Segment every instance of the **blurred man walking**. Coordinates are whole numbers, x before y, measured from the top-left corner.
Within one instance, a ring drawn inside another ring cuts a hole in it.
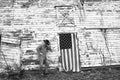
[[[40,70],[42,70],[43,74],[44,75],[48,73],[49,63],[48,65],[47,58],[47,53],[49,53],[49,51],[52,51],[51,46],[49,40],[43,40],[42,44],[37,47],[36,49],[37,51],[40,64]],[[45,65],[45,66],[44,67],[44,65]]]

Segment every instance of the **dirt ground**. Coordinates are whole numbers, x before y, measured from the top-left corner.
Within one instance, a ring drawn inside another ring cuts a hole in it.
[[[56,70],[52,70],[48,72],[50,73],[46,75],[42,75],[37,71],[29,71],[23,72],[25,73],[21,76],[15,75],[9,76],[9,77],[2,74],[0,76],[0,80],[120,80],[120,69],[110,69],[112,70],[108,69],[92,69],[90,70],[84,70],[78,73],[68,72],[60,72]]]

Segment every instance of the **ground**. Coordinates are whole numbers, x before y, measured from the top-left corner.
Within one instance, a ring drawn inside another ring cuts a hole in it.
[[[4,77],[2,73],[0,76],[1,76],[0,80],[120,80],[120,69],[110,69],[112,70],[106,69],[91,69],[93,70],[89,69],[91,70],[84,70],[80,72],[76,73],[70,72],[60,72],[56,70],[52,70],[48,72],[50,73],[44,76],[39,73],[37,72],[39,71],[27,71],[23,73],[25,74],[21,77],[15,76],[9,76],[9,79],[7,75],[7,78],[4,74]]]

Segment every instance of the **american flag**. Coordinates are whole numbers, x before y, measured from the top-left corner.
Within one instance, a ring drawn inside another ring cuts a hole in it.
[[[78,49],[78,45],[77,47],[78,44],[76,36],[76,33],[61,33],[60,35],[59,33],[60,45],[60,52],[62,60],[62,68],[67,72],[68,71],[79,72],[80,70],[80,59]]]

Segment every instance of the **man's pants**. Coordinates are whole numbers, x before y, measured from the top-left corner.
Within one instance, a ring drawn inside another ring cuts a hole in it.
[[[39,58],[40,64],[39,62],[40,66],[40,70],[45,70],[45,72],[47,72],[49,67],[49,64],[48,64],[46,56],[39,56]]]

